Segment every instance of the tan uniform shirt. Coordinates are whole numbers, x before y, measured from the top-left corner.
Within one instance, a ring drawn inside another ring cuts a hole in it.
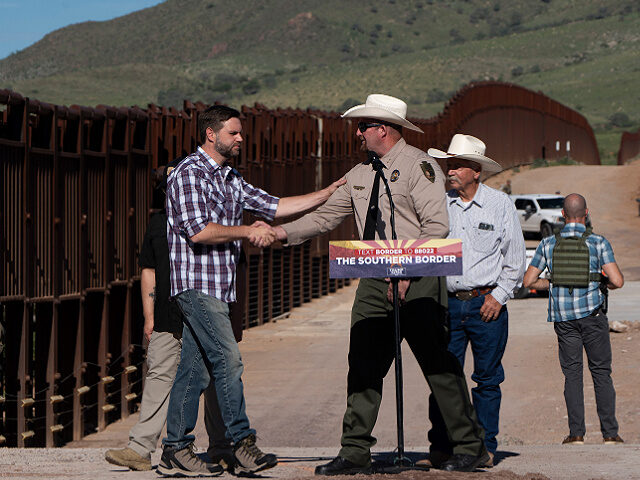
[[[417,239],[446,238],[449,229],[443,173],[436,161],[424,152],[406,143],[404,139],[400,139],[381,159],[385,166],[384,173],[388,181],[395,207],[396,232],[399,239]],[[287,234],[289,245],[295,245],[315,236],[332,230],[342,222],[347,215],[354,214],[360,238],[363,234],[375,173],[371,165],[358,164],[346,174],[346,184],[338,188],[323,206],[295,221],[282,225]],[[380,179],[379,194],[379,215],[376,227],[376,239],[392,239],[389,203],[383,181]]]

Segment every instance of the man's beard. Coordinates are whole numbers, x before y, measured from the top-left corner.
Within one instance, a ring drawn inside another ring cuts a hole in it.
[[[214,146],[215,150],[223,157],[227,159],[239,156],[240,148],[234,150],[234,147],[240,147],[240,145],[235,142],[229,145],[222,144],[217,138]]]

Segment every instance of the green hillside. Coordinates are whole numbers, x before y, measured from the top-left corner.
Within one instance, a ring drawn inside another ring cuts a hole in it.
[[[621,130],[640,127],[640,4],[635,0],[447,0],[382,0],[377,3],[329,0],[237,0],[233,5],[216,0],[169,0],[157,6],[106,22],[86,22],[55,31],[32,46],[0,61],[0,88],[12,88],[22,94],[52,103],[93,105],[100,104],[124,105],[156,103],[180,106],[183,99],[225,102],[236,106],[257,102],[270,106],[340,109],[363,100],[368,92],[379,91],[407,99],[411,115],[426,117],[436,114],[454,91],[472,80],[495,79],[516,83],[541,92],[583,113],[595,128],[604,161],[611,161],[617,149]]]

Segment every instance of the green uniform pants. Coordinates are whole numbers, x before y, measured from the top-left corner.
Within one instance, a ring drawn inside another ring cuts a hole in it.
[[[469,398],[465,377],[458,361],[447,349],[448,339],[445,316],[446,289],[444,280],[433,277],[423,277],[412,283],[400,312],[401,334],[407,341],[420,366],[433,394],[441,407],[442,415],[454,453],[474,455],[481,455],[485,450],[483,439],[484,435]],[[393,308],[386,298],[388,284],[380,279],[362,279],[358,288],[352,312],[350,339],[347,408],[344,417],[340,456],[359,465],[368,465],[371,461],[370,448],[377,442],[371,434],[377,418],[382,396],[383,379],[391,366],[395,354]]]

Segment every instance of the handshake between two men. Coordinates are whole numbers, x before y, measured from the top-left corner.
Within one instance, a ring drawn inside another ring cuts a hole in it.
[[[304,195],[280,198],[274,218],[277,219],[305,212],[314,209],[325,202],[337,189],[346,183],[346,178],[341,178],[323,189]],[[244,238],[250,242],[253,246],[260,248],[268,247],[276,241],[283,241],[287,239],[287,235],[284,229],[280,226],[272,226],[263,221],[257,221],[252,224],[245,227],[247,230]]]
[[[276,241],[286,239],[286,234],[278,233],[285,231],[280,227],[273,227],[263,221],[257,221],[250,225],[250,229],[248,233],[247,239],[254,247],[264,248],[268,247]]]

